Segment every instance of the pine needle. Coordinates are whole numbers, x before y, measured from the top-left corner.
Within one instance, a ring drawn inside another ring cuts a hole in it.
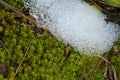
[[[15,77],[17,75],[18,71],[24,60],[27,55],[31,45],[33,40],[34,40],[33,38],[27,48],[22,60],[21,61],[17,68],[15,72]]]

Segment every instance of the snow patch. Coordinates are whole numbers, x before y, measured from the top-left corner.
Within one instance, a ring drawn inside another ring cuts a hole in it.
[[[69,44],[75,48],[77,50],[81,52],[84,52],[84,54],[95,53],[93,54],[98,53],[98,54],[106,52],[110,50],[116,40],[119,38],[120,34],[120,26],[116,24],[109,22],[108,24],[104,19],[107,17],[90,5],[83,1],[77,0],[26,0],[29,2],[25,2],[29,5],[26,5],[30,8],[30,12],[32,16],[36,19],[38,23],[43,24],[45,29],[46,28],[49,29],[52,33],[58,40],[62,40],[65,44]]]

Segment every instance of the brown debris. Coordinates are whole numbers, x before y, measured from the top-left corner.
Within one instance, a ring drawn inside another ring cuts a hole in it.
[[[0,74],[4,75],[2,76],[7,76],[8,70],[8,68],[6,64],[0,63]]]

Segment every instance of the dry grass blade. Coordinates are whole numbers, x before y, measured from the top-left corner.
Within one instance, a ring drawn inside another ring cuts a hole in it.
[[[117,77],[116,71],[113,65],[111,65],[113,72],[114,76],[114,80],[118,80]]]
[[[107,67],[106,65],[104,75],[104,79],[107,80]]]
[[[23,57],[23,58],[17,68],[15,72],[15,77],[17,75],[18,71],[24,60],[27,55],[29,50],[33,40],[33,38],[28,46],[26,51]]]

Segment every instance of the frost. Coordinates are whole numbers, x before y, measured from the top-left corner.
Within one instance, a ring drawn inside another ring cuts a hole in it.
[[[78,0],[28,0],[27,4],[29,4],[26,6],[29,6],[31,15],[35,18],[36,18],[37,22],[44,25],[44,29],[45,28],[49,29],[54,36],[59,40],[62,40],[65,44],[69,44],[75,48],[77,50],[81,52],[84,52],[84,54],[95,53],[103,53],[109,51],[113,45],[115,41],[119,38],[120,34],[120,29],[118,25],[110,22],[108,24],[104,19],[107,17],[88,4],[86,2]]]

